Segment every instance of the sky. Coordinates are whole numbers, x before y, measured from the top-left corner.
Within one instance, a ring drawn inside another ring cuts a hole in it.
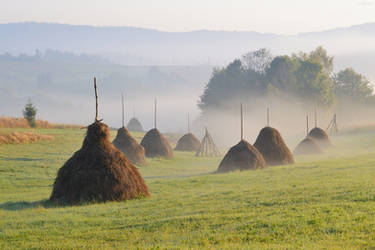
[[[212,30],[243,31],[252,31],[290,35],[305,32],[320,31],[340,27],[345,27],[357,24],[375,22],[375,0],[62,0],[0,0],[0,23],[19,22],[31,21],[101,26],[129,26],[155,29],[165,31],[180,32],[205,29]]]

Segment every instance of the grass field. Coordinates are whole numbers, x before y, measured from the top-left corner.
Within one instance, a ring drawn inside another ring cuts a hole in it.
[[[335,148],[320,156],[297,157],[295,165],[270,167],[264,170],[218,174],[213,174],[222,158],[195,158],[191,153],[175,153],[175,159],[148,159],[148,166],[139,168],[153,194],[150,198],[121,202],[60,207],[49,205],[46,201],[49,197],[57,170],[81,145],[85,130],[75,129],[40,129],[35,132],[54,136],[54,141],[42,141],[32,144],[0,145],[0,249],[16,248],[39,249],[74,249],[78,248],[93,249],[111,249],[128,248],[164,249],[189,248],[202,249],[271,248],[334,249],[375,248],[375,129],[367,128],[333,138]],[[20,133],[31,129],[11,129]],[[4,128],[1,132],[10,132]]]

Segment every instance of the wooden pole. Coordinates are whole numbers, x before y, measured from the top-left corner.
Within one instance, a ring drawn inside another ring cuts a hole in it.
[[[190,121],[189,112],[188,115],[188,133],[190,133]]]
[[[307,115],[306,118],[306,128],[307,130],[306,131],[308,136],[309,132],[309,119]]]
[[[242,103],[240,103],[240,110],[241,124],[241,140],[243,140],[243,110]]]
[[[317,108],[315,104],[314,111],[314,122],[316,128],[317,126]]]
[[[157,119],[156,116],[157,118],[157,100],[155,97],[154,104],[154,127],[156,130],[157,126],[157,121],[156,123]]]
[[[96,107],[95,122],[99,121],[98,120],[98,94],[97,90],[96,77],[94,77],[94,87],[95,93]]]
[[[267,127],[269,127],[269,107],[267,107]]]
[[[124,100],[124,96],[122,91],[122,126],[124,129],[125,125],[124,124],[125,116],[124,111],[125,113]]]
[[[135,107],[133,105],[133,118],[135,118]]]

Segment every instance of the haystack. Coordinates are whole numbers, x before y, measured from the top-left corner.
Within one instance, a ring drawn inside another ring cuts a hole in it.
[[[299,143],[295,149],[293,153],[295,154],[293,155],[299,155],[314,154],[318,154],[322,153],[322,150],[318,143],[317,144],[316,140],[310,137],[307,137]]]
[[[175,148],[176,151],[192,151],[196,152],[198,149],[200,145],[200,141],[191,133],[187,133],[179,139]]]
[[[145,151],[147,157],[164,157],[169,158],[173,157],[173,151],[169,143],[165,137],[157,130],[159,129],[154,128],[147,132],[143,139],[142,138],[141,145],[144,147]]]
[[[127,129],[130,131],[137,132],[142,132],[144,131],[143,128],[142,124],[140,122],[137,118],[133,117],[134,118],[130,119],[127,125]]]
[[[316,140],[320,145],[320,146],[327,147],[325,146],[330,146],[332,145],[330,140],[326,132],[322,129],[318,127],[315,127],[309,132],[308,136]]]
[[[117,135],[115,139],[113,141],[113,145],[123,153],[133,164],[137,164],[144,165],[146,164],[145,155],[145,151],[143,147],[132,137],[128,130],[124,127],[123,127],[119,129],[118,130]]]
[[[246,141],[242,139],[239,143],[231,148],[224,157],[219,166],[216,172],[222,173],[237,170],[243,171],[244,170],[253,170],[267,167],[266,166],[266,163],[263,157],[259,151],[253,146]]]
[[[277,130],[271,127],[264,127],[260,132],[254,144],[254,145],[263,156],[268,166],[269,165],[276,165],[293,164],[294,160],[293,156],[280,134]]]
[[[87,134],[85,138],[81,149],[76,152],[59,170],[55,180],[53,190],[50,199],[69,203],[88,202],[120,201],[149,195],[148,188],[145,183],[139,172],[125,156],[117,149],[113,145],[109,140],[110,138],[108,126],[101,122],[97,121],[88,127]]]
[[[94,78],[94,83],[96,103],[96,111],[95,122],[88,126],[87,132],[81,148],[59,169],[54,185],[50,200],[69,203],[90,202],[121,201],[149,195],[148,188],[137,169],[110,141],[110,133],[107,125],[98,120],[98,98],[96,84],[96,78]]]

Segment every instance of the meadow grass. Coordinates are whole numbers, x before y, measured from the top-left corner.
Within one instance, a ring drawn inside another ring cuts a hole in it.
[[[28,144],[0,145],[0,249],[22,248],[33,249],[74,249],[78,248],[93,249],[117,249],[121,248],[172,249],[184,248],[205,249],[254,249],[269,248],[334,249],[375,248],[375,130],[370,129],[353,132],[333,138],[335,146],[322,155],[297,157],[294,165],[270,167],[263,170],[213,174],[222,158],[195,158],[192,153],[175,152],[174,159],[147,159],[148,165],[139,168],[150,189],[152,197],[124,202],[110,202],[99,204],[83,204],[79,206],[56,206],[47,202],[57,170],[81,145],[85,130],[75,129],[37,129],[37,133],[52,135],[54,140]],[[36,131],[29,129],[12,129],[14,131]],[[138,141],[143,134],[136,134]]]

